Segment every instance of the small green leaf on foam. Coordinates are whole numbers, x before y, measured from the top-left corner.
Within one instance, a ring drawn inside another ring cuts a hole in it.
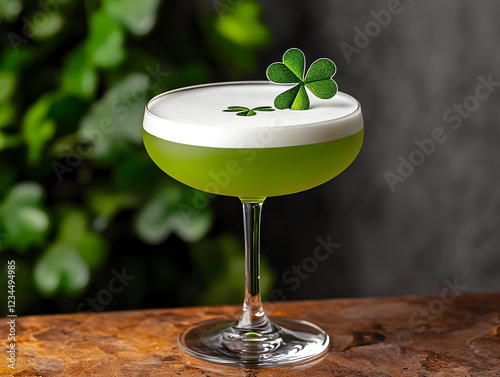
[[[227,112],[232,112],[247,111],[250,109],[246,107],[236,106],[229,106],[228,109],[222,111]]]
[[[237,112],[237,114],[235,115],[242,116],[252,116],[256,115],[256,111],[272,111],[276,110],[274,109],[270,106],[262,106],[250,109],[251,108],[240,106],[229,106],[228,109],[222,110],[225,112]]]

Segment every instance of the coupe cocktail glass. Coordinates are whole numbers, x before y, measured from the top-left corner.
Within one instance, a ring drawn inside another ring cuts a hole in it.
[[[241,317],[236,320],[218,318],[194,324],[183,331],[179,338],[180,344],[185,351],[198,358],[215,363],[236,365],[277,366],[304,361],[322,354],[329,345],[329,335],[314,324],[305,321],[280,317],[269,319],[263,310],[260,293],[259,258],[260,222],[262,205],[266,197],[290,194],[313,188],[333,178],[349,166],[360,150],[363,138],[363,121],[359,103],[353,97],[340,92],[330,101],[311,98],[311,109],[304,111],[281,110],[260,112],[253,116],[238,116],[234,113],[221,111],[230,106],[243,106],[251,108],[272,104],[275,98],[284,88],[264,81],[221,83],[188,87],[164,93],[152,99],[147,106],[143,126],[144,144],[152,160],[170,176],[187,185],[210,193],[238,197],[243,205],[245,253],[245,295]]]

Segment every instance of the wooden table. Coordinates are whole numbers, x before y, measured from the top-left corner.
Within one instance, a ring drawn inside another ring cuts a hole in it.
[[[180,350],[177,341],[178,334],[190,323],[221,315],[237,316],[240,308],[235,306],[184,308],[19,317],[17,321],[17,367],[14,371],[7,367],[6,357],[7,341],[3,335],[0,376],[86,376],[147,377],[170,376],[339,376],[379,377],[392,376],[485,377],[500,377],[500,293],[462,294],[449,291],[440,296],[429,297],[415,296],[392,298],[338,299],[328,300],[278,303],[270,306],[274,316],[292,316],[316,323],[328,332],[332,339],[330,349],[322,358],[311,363],[284,368],[259,369],[220,366],[197,360]],[[0,325],[1,334],[7,334],[9,328],[5,317]]]

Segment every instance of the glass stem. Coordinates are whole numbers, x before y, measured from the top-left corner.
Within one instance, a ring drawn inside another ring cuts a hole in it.
[[[245,296],[242,313],[239,319],[233,327],[241,331],[246,332],[252,331],[261,333],[272,331],[272,325],[265,313],[262,306],[260,291],[260,226],[262,206],[265,198],[240,198],[243,204],[244,233],[245,251]]]

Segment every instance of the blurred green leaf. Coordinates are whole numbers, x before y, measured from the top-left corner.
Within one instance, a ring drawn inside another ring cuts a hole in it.
[[[64,20],[62,16],[55,12],[43,12],[44,17],[43,28],[41,25],[34,30],[32,34],[33,34],[33,39],[39,41],[50,38],[58,33],[62,28],[64,24]]]
[[[158,8],[160,1],[158,0],[144,0],[140,1],[134,0],[104,0],[104,8],[110,17],[126,26],[131,32],[137,35],[143,35],[149,32],[155,24]]]
[[[105,225],[122,209],[131,207],[136,201],[135,196],[130,193],[125,191],[119,192],[112,188],[94,188],[88,193],[90,207],[99,217],[103,221],[105,221]]]
[[[90,277],[90,271],[101,265],[106,255],[106,246],[101,236],[88,228],[88,220],[84,212],[78,209],[67,208],[61,211],[56,241],[44,252],[36,262],[34,272],[34,278],[36,285],[41,292],[50,296],[60,292],[65,292],[69,294],[80,293],[87,285]]]
[[[4,127],[11,124],[15,119],[15,108],[12,104],[8,103],[1,103],[0,106],[0,128]],[[0,147],[0,151],[2,149],[1,145]]]
[[[103,10],[95,12],[91,17],[90,24],[90,31],[89,36],[86,42],[86,52],[96,66],[106,68],[111,68],[122,62],[125,57],[124,43],[125,37],[120,25],[108,16]]]
[[[241,77],[241,73],[251,71],[256,68],[256,54],[259,49],[269,44],[271,40],[271,34],[269,29],[260,19],[260,4],[254,0],[244,0],[228,7],[224,7],[223,11],[215,9],[221,14],[216,18],[207,20],[203,25],[203,35],[206,39],[206,43],[210,46],[210,50],[214,52],[213,56],[226,69],[237,77]]]
[[[180,203],[182,198],[182,193],[180,187],[176,186],[166,186],[151,197],[151,198],[141,209],[137,214],[135,221],[135,229],[139,236],[146,242],[150,244],[159,244],[168,238],[173,231],[173,227],[171,223],[171,218],[175,212],[175,205]]]
[[[189,243],[196,242],[203,238],[208,232],[212,223],[212,215],[210,211],[201,211],[187,223],[185,216],[178,212],[173,214],[167,221],[174,233],[182,240]]]
[[[138,145],[142,144],[142,120],[145,106],[150,95],[150,90],[147,86],[148,75],[138,73],[129,75],[110,88],[102,98],[93,104],[88,114],[82,119],[79,130],[79,134],[82,140],[87,140],[94,145],[93,158],[98,160],[119,162],[123,155],[130,153],[127,144],[131,142]]]
[[[59,291],[63,291],[70,294],[78,293],[82,291],[88,283],[90,274],[89,267],[83,258],[74,246],[63,244],[58,244],[51,247],[45,251],[37,262],[34,269],[34,280],[39,291],[48,296],[52,296]]]
[[[86,216],[82,211],[75,209],[71,209],[63,212],[63,215],[59,225],[59,232],[55,244],[70,246],[77,250],[84,260],[91,268],[95,268],[101,264],[106,254],[106,247],[104,242],[98,234],[88,228],[88,220]]]
[[[35,56],[35,51],[29,48],[20,45],[17,49],[9,49],[2,51],[2,54],[0,58],[0,69],[10,71],[14,73],[17,73],[22,70],[27,66],[36,61]]]
[[[23,135],[28,147],[28,161],[32,164],[37,163],[41,156],[42,151],[47,141],[49,141],[54,135],[56,128],[55,122],[49,117],[49,113],[51,106],[57,95],[58,94],[48,93],[39,98],[27,111],[22,122]]]
[[[22,9],[22,4],[20,0],[2,0],[2,4],[0,7],[0,21],[5,20],[11,22],[15,20],[20,13]]]
[[[13,247],[23,251],[32,246],[42,244],[48,234],[50,222],[48,214],[42,205],[44,195],[42,187],[38,184],[34,183],[20,183],[13,187],[5,196],[0,204],[0,233],[4,234],[3,246],[6,248]]]
[[[158,244],[164,241],[173,233],[177,234],[183,240],[189,242],[195,242],[202,238],[209,230],[211,223],[212,215],[208,208],[200,210],[193,207],[191,189],[184,193],[184,189],[176,184],[163,187],[155,194],[151,198],[138,212],[134,222],[136,231],[140,238],[145,242],[151,244]],[[196,215],[192,217],[186,217],[186,209]]]
[[[40,204],[44,196],[42,187],[38,183],[27,182],[16,185],[4,199],[3,203],[8,202],[14,205],[20,204],[27,205],[35,205]]]
[[[69,57],[62,71],[62,87],[68,92],[84,98],[89,98],[93,96],[97,87],[97,81],[98,81],[96,69],[94,67],[87,54],[87,50],[84,46],[80,46],[73,51]]]
[[[6,134],[0,130],[0,151],[3,150],[10,148],[16,147],[22,144],[22,138],[18,135],[10,135]],[[0,120],[1,122],[1,117]]]
[[[270,39],[270,31],[259,19],[261,10],[259,4],[255,1],[246,0],[242,2],[234,8],[232,12],[225,13],[223,17],[217,18],[215,26],[219,34],[226,39],[238,45],[250,47],[261,46],[265,45]]]
[[[15,89],[16,83],[16,76],[12,72],[6,71],[0,71],[0,102],[2,102],[10,98]]]

